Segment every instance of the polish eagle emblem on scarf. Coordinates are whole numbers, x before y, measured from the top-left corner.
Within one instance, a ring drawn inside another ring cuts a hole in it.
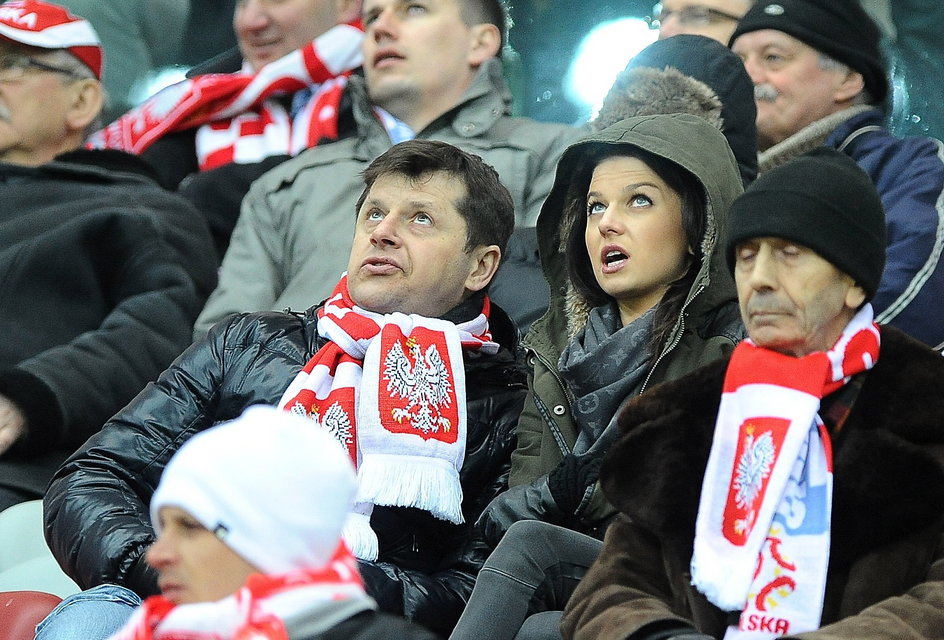
[[[386,427],[392,431],[405,431],[415,433],[426,439],[434,438],[450,443],[456,439],[458,417],[453,376],[442,354],[446,343],[438,344],[437,334],[416,329],[409,337],[396,339],[386,348],[382,366],[382,377],[387,383],[386,390],[390,400],[398,403],[386,408],[381,414],[391,416],[392,421],[384,420]]]
[[[312,420],[336,439],[348,452],[352,460],[356,460],[356,427],[355,422],[345,407],[354,406],[354,396],[353,389],[349,387],[343,387],[336,390],[327,399],[319,400],[311,389],[302,389],[290,405],[286,405],[285,409],[295,415]]]
[[[757,497],[761,492],[762,482],[770,473],[774,459],[774,449],[773,440],[769,431],[761,434],[755,439],[752,433],[748,433],[743,453],[737,464],[734,483],[737,492],[736,497],[739,506],[743,508],[753,504]]]
[[[756,522],[759,506],[763,501],[772,470],[789,426],[789,421],[768,417],[754,417],[742,424],[740,431],[725,513],[724,524],[725,537],[735,544],[743,544],[750,535]]]

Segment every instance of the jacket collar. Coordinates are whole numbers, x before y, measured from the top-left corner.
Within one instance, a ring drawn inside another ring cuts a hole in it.
[[[479,136],[490,129],[500,119],[510,114],[511,105],[511,93],[503,77],[501,61],[494,57],[482,64],[469,87],[460,99],[457,105],[432,122],[425,130],[433,130],[446,126],[451,127],[458,136],[466,138]],[[369,100],[366,79],[359,75],[352,75],[348,81],[347,92],[352,101],[353,115],[358,131],[365,132],[376,129],[378,133],[382,131],[382,126],[374,115],[373,106]],[[382,134],[381,139],[386,140],[386,134]]]

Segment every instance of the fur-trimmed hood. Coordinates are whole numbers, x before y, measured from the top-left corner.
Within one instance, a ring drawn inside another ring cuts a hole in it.
[[[881,350],[876,365],[868,374],[840,435],[834,442],[834,491],[832,537],[843,542],[832,547],[832,563],[844,566],[866,553],[938,521],[944,513],[944,395],[944,358],[894,328],[883,327]],[[655,387],[626,406],[619,416],[622,435],[607,455],[601,471],[601,483],[608,500],[633,521],[660,536],[688,543],[693,539],[703,477],[711,445],[727,361],[723,359],[681,378]]]
[[[564,247],[566,229],[569,223],[565,218],[568,193],[586,193],[590,178],[589,172],[577,173],[584,156],[600,146],[636,147],[666,159],[684,168],[699,180],[706,196],[707,218],[702,247],[703,261],[686,299],[685,314],[693,326],[701,326],[702,321],[736,299],[733,282],[725,264],[719,246],[729,206],[742,190],[741,181],[733,155],[721,132],[704,118],[678,114],[641,116],[623,120],[601,131],[586,137],[567,148],[559,161],[554,185],[543,207],[537,223],[537,231],[542,267],[550,288],[549,310],[533,326],[525,342],[541,351],[560,353],[569,338],[586,323],[590,305],[572,291],[567,271],[567,260],[576,258],[567,254]],[[667,342],[671,344],[684,328],[681,316]],[[570,188],[579,180],[580,184],[574,192]]]

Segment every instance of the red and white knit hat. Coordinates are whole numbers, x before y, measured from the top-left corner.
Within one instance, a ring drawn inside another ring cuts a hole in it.
[[[98,80],[102,77],[103,55],[101,43],[91,24],[86,20],[72,14],[64,7],[39,0],[14,0],[0,4],[0,37],[28,46],[50,49],[65,49],[91,69]]]

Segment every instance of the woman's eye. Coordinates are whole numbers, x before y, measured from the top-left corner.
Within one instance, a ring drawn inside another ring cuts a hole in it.
[[[638,194],[632,198],[631,202],[631,206],[636,207],[642,207],[651,206],[652,202],[649,197],[644,195]]]
[[[590,215],[601,214],[605,212],[606,208],[604,204],[599,202],[590,202],[587,206],[587,214]]]

